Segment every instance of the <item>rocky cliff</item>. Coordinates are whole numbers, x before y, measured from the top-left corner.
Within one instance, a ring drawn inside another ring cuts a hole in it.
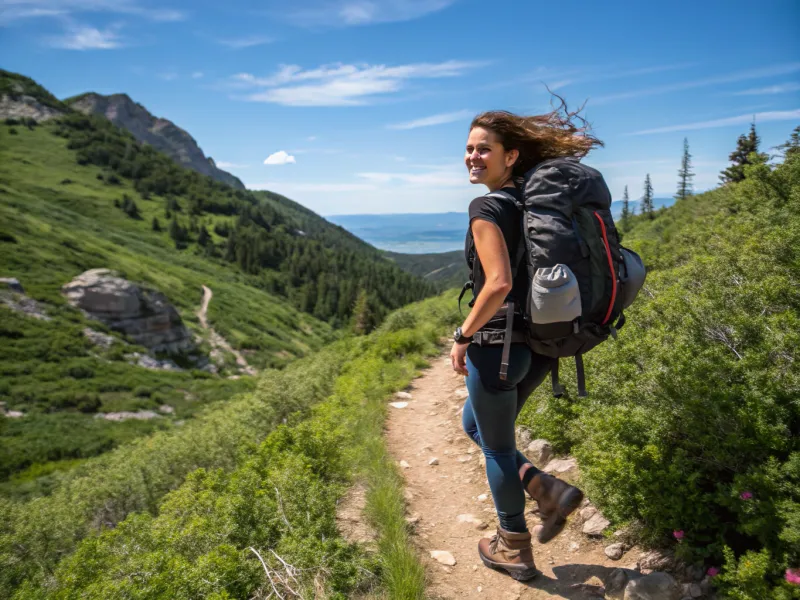
[[[64,286],[62,290],[70,304],[83,310],[89,316],[105,323],[110,327],[127,335],[135,342],[155,352],[181,353],[191,351],[194,347],[193,339],[175,308],[162,293],[136,285],[107,269],[93,269],[83,273]]]
[[[94,93],[88,93],[65,101],[74,109],[87,114],[96,114],[104,116],[118,126],[128,130],[141,142],[149,144],[182,165],[238,189],[244,189],[242,182],[233,175],[217,168],[212,158],[206,156],[191,135],[167,119],[155,117],[141,105],[135,102],[127,94],[117,94],[106,96]]]
[[[69,111],[69,108],[30,78],[14,73],[0,69],[0,119],[7,119],[32,118],[38,121],[45,121]]]

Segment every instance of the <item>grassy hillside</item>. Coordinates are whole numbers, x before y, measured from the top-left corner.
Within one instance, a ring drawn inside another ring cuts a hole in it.
[[[271,569],[283,569],[280,558],[298,569],[295,586],[310,597],[350,598],[368,592],[393,598],[423,598],[424,576],[409,540],[403,509],[401,479],[381,439],[388,395],[405,386],[439,351],[436,341],[455,324],[454,297],[450,294],[398,311],[370,336],[345,339],[280,371],[265,371],[255,392],[209,410],[180,429],[161,432],[91,460],[63,478],[49,497],[30,502],[0,501],[0,596],[12,598],[63,597],[104,598],[241,598],[266,596],[271,589],[256,551]],[[357,479],[367,487],[367,516],[379,534],[376,554],[344,541],[333,522],[338,498]]]
[[[727,596],[743,600],[799,598],[800,589],[781,582],[785,568],[800,565],[800,279],[800,155],[795,154],[772,172],[767,166],[749,167],[747,180],[681,201],[652,219],[637,217],[622,242],[640,253],[649,269],[646,288],[627,313],[628,320],[617,341],[610,341],[586,354],[587,399],[570,394],[557,400],[550,397],[548,385],[539,390],[521,415],[521,422],[579,458],[585,486],[590,496],[617,527],[627,526],[632,533],[676,552],[680,558],[724,569],[717,583]],[[567,358],[562,365],[569,391],[575,392],[574,369]],[[673,535],[674,530],[685,533],[679,543]]]

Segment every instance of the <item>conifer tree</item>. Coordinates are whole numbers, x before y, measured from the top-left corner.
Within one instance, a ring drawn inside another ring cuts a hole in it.
[[[758,152],[758,147],[760,143],[760,139],[756,131],[755,122],[752,122],[748,136],[740,135],[737,141],[737,148],[729,155],[729,159],[733,164],[721,173],[720,179],[723,184],[745,180],[745,165],[765,164],[768,158],[766,154]]]
[[[353,326],[355,333],[361,335],[369,332],[371,317],[367,294],[366,290],[362,288],[359,293],[353,308]]]
[[[621,223],[623,231],[627,231],[629,229],[631,213],[630,208],[628,189],[627,184],[624,189],[622,210],[621,217]]]
[[[650,219],[654,218],[653,207],[653,189],[649,173],[647,172],[644,187],[644,195],[642,201],[642,208],[641,213],[647,215]]]
[[[157,217],[153,217],[152,224],[152,230],[158,232],[162,231],[161,230],[160,222],[158,221]]]
[[[210,237],[208,232],[205,226],[201,226],[199,229],[198,238],[198,244],[205,247],[210,241]]]
[[[676,200],[684,200],[689,196],[693,195],[693,189],[692,178],[695,176],[691,169],[691,156],[689,152],[688,138],[684,138],[684,148],[681,166],[678,173],[679,177],[678,188],[675,197]]]
[[[788,158],[797,154],[800,153],[800,124],[792,132],[788,141],[776,148],[783,152],[784,158]]]

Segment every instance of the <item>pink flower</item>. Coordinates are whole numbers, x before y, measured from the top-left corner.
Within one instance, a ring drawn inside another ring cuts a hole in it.
[[[745,491],[741,492],[740,497],[743,500],[749,500],[753,498],[753,496],[752,492],[748,491]]]
[[[707,574],[709,577],[713,577],[717,576],[720,572],[720,570],[716,567],[708,567]]]
[[[683,530],[675,530],[674,532],[673,530],[673,535],[676,540],[681,541],[684,537],[685,535]]]
[[[785,578],[788,583],[796,585],[800,585],[800,569],[787,569],[785,573]]]

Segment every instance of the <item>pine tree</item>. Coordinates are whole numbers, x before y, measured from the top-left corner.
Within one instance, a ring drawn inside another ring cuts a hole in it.
[[[800,153],[800,126],[797,126],[793,131],[788,141],[785,143],[777,147],[777,149],[782,151],[785,159]]]
[[[368,333],[369,331],[371,317],[367,294],[366,290],[362,288],[359,293],[353,308],[353,326],[355,333],[359,334],[359,335]]]
[[[674,199],[679,200],[684,200],[689,196],[693,195],[693,185],[691,180],[695,176],[691,169],[691,156],[689,152],[688,138],[684,138],[684,148],[682,160],[678,175],[679,175],[678,189]]]
[[[624,189],[622,210],[621,217],[621,223],[623,231],[628,231],[630,224],[630,220],[631,214],[630,207],[628,189],[627,184]]]
[[[740,135],[737,141],[737,148],[729,155],[729,159],[733,164],[720,174],[720,179],[723,184],[733,182],[738,182],[745,179],[745,165],[764,164],[769,159],[766,154],[758,152],[758,147],[760,143],[760,139],[756,131],[755,122],[752,122],[748,136]]]
[[[198,244],[205,247],[210,241],[210,237],[208,232],[205,226],[201,226],[199,230],[198,239]]]
[[[642,208],[641,213],[647,215],[650,219],[654,218],[653,207],[653,189],[649,173],[647,172],[644,187],[644,195],[642,201]]]
[[[157,217],[153,217],[152,224],[152,230],[158,232],[162,231],[161,230],[160,222],[158,221]]]

